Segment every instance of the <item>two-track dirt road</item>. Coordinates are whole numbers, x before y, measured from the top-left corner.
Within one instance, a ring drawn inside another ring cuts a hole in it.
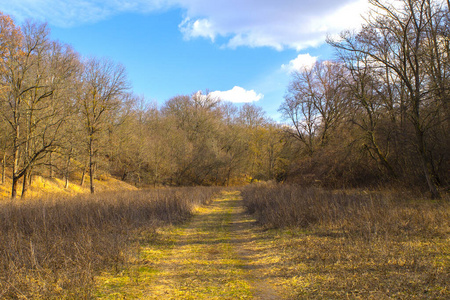
[[[279,287],[276,283],[277,276],[273,272],[273,266],[280,261],[280,257],[271,251],[274,241],[266,238],[263,231],[255,225],[255,221],[252,217],[245,213],[239,192],[224,192],[209,205],[199,208],[195,216],[184,225],[172,228],[161,234],[168,237],[160,243],[145,245],[140,249],[139,258],[129,270],[118,275],[99,277],[103,284],[99,291],[99,298],[120,299],[265,299],[283,299]]]

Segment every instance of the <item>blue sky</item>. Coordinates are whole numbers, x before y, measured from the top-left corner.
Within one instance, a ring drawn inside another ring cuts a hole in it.
[[[312,62],[316,59],[331,59],[334,53],[324,42],[327,35],[334,35],[345,29],[357,28],[361,22],[360,14],[366,10],[366,0],[276,0],[108,0],[0,0],[0,11],[12,16],[19,24],[28,18],[49,23],[52,38],[71,45],[83,56],[107,57],[125,66],[134,92],[145,97],[147,101],[162,104],[173,96],[208,90],[223,99],[237,103],[252,102],[264,108],[268,115],[275,119],[279,119],[278,109],[290,80],[290,72]]]

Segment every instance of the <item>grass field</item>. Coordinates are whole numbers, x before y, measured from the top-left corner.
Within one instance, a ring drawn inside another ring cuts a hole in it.
[[[12,203],[4,202],[0,208],[0,298],[11,299],[372,299],[450,299],[450,205],[448,199],[433,202],[409,195],[391,193],[341,192],[273,185],[256,185],[239,190],[222,190],[218,188],[182,188],[106,193],[92,197],[86,196],[66,199],[32,200]]]
[[[51,178],[35,175],[32,179],[32,183],[29,187],[27,198],[49,198],[73,196],[90,193],[89,182],[89,176],[86,176],[86,183],[82,186],[79,185],[80,180],[79,176],[72,179],[66,189],[65,186],[65,181],[58,178]],[[124,182],[108,176],[102,176],[101,179],[94,179],[96,191],[100,192],[113,191],[133,191],[138,189]],[[12,182],[11,178],[7,177],[6,176],[4,184],[0,184],[0,201],[5,200],[9,200],[11,193],[11,186]],[[21,196],[21,187],[22,182],[19,182],[18,196]]]

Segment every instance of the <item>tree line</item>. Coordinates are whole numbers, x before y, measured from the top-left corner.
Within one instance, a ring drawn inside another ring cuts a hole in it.
[[[95,192],[95,178],[107,173],[137,185],[229,185],[260,180],[276,180],[336,187],[369,186],[391,183],[427,188],[432,196],[438,198],[441,189],[449,186],[450,154],[450,100],[449,2],[425,0],[400,0],[391,5],[383,1],[371,0],[371,13],[359,31],[342,33],[338,39],[328,41],[336,50],[336,60],[318,62],[312,67],[295,72],[279,110],[285,122],[281,124],[270,119],[260,107],[252,104],[237,106],[213,97],[207,91],[173,97],[159,107],[133,94],[123,66],[106,59],[82,57],[69,46],[50,39],[48,27],[44,24],[28,22],[19,27],[6,15],[0,14],[0,145],[3,183],[7,172],[11,172],[12,183],[11,196],[16,197],[20,180],[24,196],[34,174],[65,177],[67,187],[71,179],[82,185],[88,177],[91,193]]]
[[[312,173],[314,178],[329,182],[338,180],[339,184],[376,183],[382,181],[401,182],[415,186],[426,186],[433,198],[440,197],[439,189],[449,185],[450,155],[450,52],[449,48],[450,26],[449,1],[414,0],[388,1],[370,0],[371,10],[361,30],[354,32],[343,32],[339,38],[327,40],[329,44],[336,49],[337,60],[317,63],[311,68],[295,73],[280,111],[293,127],[290,133],[303,147],[302,163],[298,163],[298,172],[304,175]]]
[[[1,83],[0,104],[1,111],[0,136],[2,171],[2,182],[6,181],[6,171],[11,172],[12,183],[11,196],[16,198],[21,183],[22,197],[26,195],[33,175],[54,176],[65,178],[67,187],[70,179],[76,178],[82,186],[88,177],[91,193],[95,192],[95,178],[107,173],[138,185],[226,185],[240,183],[256,178],[265,180],[276,176],[287,163],[279,158],[285,142],[279,135],[279,126],[269,119],[259,107],[247,104],[240,108],[211,97],[208,93],[197,92],[191,95],[176,95],[159,108],[134,95],[131,90],[124,67],[107,59],[83,58],[69,46],[50,39],[46,24],[27,22],[20,27],[15,25],[10,17],[2,14],[0,18],[0,53]]]

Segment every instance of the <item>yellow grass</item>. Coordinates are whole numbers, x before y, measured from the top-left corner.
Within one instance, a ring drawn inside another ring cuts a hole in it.
[[[129,265],[129,259],[135,256],[140,242],[144,241],[148,243],[155,240],[155,231],[158,227],[170,224],[179,224],[190,217],[195,206],[207,203],[218,189],[197,187],[199,188],[180,188],[98,193],[94,195],[71,197],[56,197],[44,199],[28,199],[17,201],[0,201],[0,299],[93,299],[93,277],[111,269],[115,273]],[[152,271],[144,265],[138,267],[139,272],[145,273]],[[127,280],[125,277],[106,284],[115,285]]]
[[[90,193],[89,182],[89,176],[87,176],[84,185],[80,187],[80,178],[70,181],[68,187],[65,189],[65,181],[58,178],[50,178],[37,175],[33,176],[31,185],[27,193],[27,198],[36,198],[60,196],[72,196]],[[137,188],[124,182],[108,176],[101,176],[100,179],[95,179],[94,182],[96,192],[115,191],[137,190]],[[12,180],[7,176],[5,183],[0,185],[0,200],[10,199],[11,189]],[[22,182],[20,180],[18,187],[18,195],[21,195]]]
[[[43,298],[153,299],[450,299],[450,293],[450,206],[448,202],[409,201],[352,195],[336,194],[319,191],[302,192],[293,190],[264,189],[259,186],[258,190],[247,189],[241,194],[251,198],[249,192],[259,193],[253,204],[254,211],[273,209],[269,204],[279,203],[269,215],[260,212],[250,215],[246,212],[240,191],[223,192],[211,202],[207,201],[218,189],[211,188],[169,189],[103,194],[101,198],[78,197],[62,206],[53,201],[44,207],[34,201],[12,203],[6,201],[0,219],[6,233],[1,254],[5,252],[2,268],[11,274],[5,277],[0,273],[0,294],[21,297],[11,286],[19,288],[29,297],[35,294]],[[273,224],[288,224],[276,222],[276,218],[292,221],[294,225],[274,229],[256,220],[262,216]],[[55,239],[47,241],[50,229],[55,231]],[[297,195],[286,200],[276,198],[285,195]],[[312,197],[307,202],[296,197]],[[187,220],[193,208],[196,213]]]

